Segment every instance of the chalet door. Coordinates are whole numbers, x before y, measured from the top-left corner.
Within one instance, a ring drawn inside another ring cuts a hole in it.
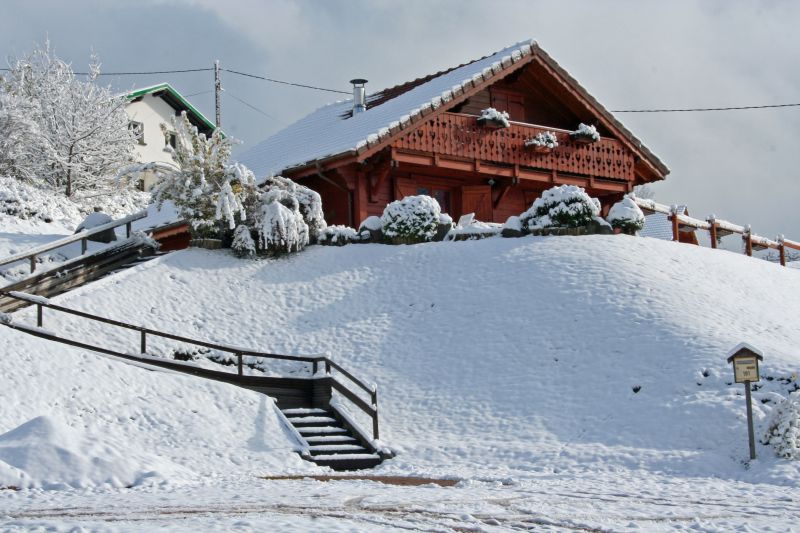
[[[461,189],[462,206],[461,215],[475,212],[475,219],[481,221],[490,222],[493,220],[492,197],[492,190],[490,185],[480,185],[478,186],[463,186]]]
[[[396,201],[408,196],[412,196],[417,194],[417,186],[415,180],[408,178],[401,178],[399,177],[395,179],[394,196]]]

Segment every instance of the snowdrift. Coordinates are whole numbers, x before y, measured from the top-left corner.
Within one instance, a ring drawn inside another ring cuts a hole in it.
[[[735,385],[724,356],[733,345],[745,340],[765,351],[764,378],[754,396],[758,435],[774,405],[797,386],[800,304],[789,296],[800,292],[800,272],[739,255],[651,239],[622,236],[534,237],[399,246],[353,245],[340,248],[315,246],[287,259],[242,261],[222,251],[189,250],[171,254],[57,298],[60,304],[203,339],[280,353],[330,353],[359,376],[379,383],[382,439],[400,454],[380,467],[382,473],[498,478],[532,475],[635,470],[691,476],[706,475],[745,480],[795,483],[800,472],[795,464],[776,458],[770,447],[759,445],[759,460],[746,466],[747,445],[742,385]],[[44,412],[57,412],[73,425],[90,424],[183,467],[210,472],[259,470],[277,473],[300,468],[263,397],[198,380],[150,372],[3,331],[10,342],[0,370],[12,383],[2,391],[2,403],[18,406],[18,412],[0,414],[0,431],[7,431]],[[45,316],[45,326],[79,336],[107,337],[119,348],[134,349],[136,340],[60,317]],[[260,416],[266,440],[257,448],[246,448]],[[41,392],[34,402],[24,401],[33,386]],[[33,321],[31,310],[17,317]]]

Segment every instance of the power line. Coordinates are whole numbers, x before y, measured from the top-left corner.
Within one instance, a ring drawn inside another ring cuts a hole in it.
[[[344,91],[327,88],[279,80],[274,79],[261,76],[228,69],[221,69],[227,72],[246,77],[258,79],[269,82],[305,88],[329,92],[344,94],[351,94],[351,91]]]
[[[197,69],[183,69],[175,70],[153,71],[131,72],[100,72],[98,76],[113,76],[136,75],[149,75],[164,74],[187,73],[209,71],[215,70],[212,68],[199,68]],[[88,75],[91,73],[85,72],[72,72],[76,75]],[[0,68],[3,71],[11,71],[11,68]]]
[[[228,91],[225,91],[225,95],[229,96],[240,103],[269,118],[278,122],[284,123],[268,113],[257,107],[239,98],[232,94]]]
[[[764,105],[742,106],[721,107],[703,108],[651,109],[627,110],[612,110],[613,113],[660,113],[683,112],[695,112],[718,111],[743,110],[775,108],[796,107],[800,107],[800,103],[793,103],[791,104],[774,104]]]
[[[207,94],[215,91],[212,88],[211,90],[207,90],[189,94],[183,95],[185,98],[192,97]]]

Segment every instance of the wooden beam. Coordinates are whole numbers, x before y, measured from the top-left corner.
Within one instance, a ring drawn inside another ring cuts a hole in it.
[[[498,209],[498,208],[500,204],[511,188],[513,184],[514,183],[512,183],[503,186],[498,196],[494,202],[494,209]]]
[[[376,172],[375,179],[369,179],[370,198],[370,202],[376,202],[376,195],[377,193],[385,183],[391,171],[391,167],[388,163],[385,167],[383,167]]]

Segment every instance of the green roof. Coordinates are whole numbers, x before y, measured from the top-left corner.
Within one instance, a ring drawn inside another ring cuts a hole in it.
[[[203,133],[211,134],[216,128],[216,124],[206,117],[175,89],[169,83],[162,83],[160,84],[136,90],[125,94],[127,100],[133,100],[144,96],[148,94],[163,93],[167,96],[166,100],[173,108],[187,111],[191,122],[201,130],[208,130]]]

